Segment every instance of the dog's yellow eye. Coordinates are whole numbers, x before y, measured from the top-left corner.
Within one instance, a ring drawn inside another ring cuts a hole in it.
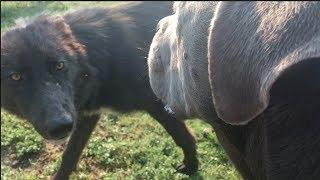
[[[21,75],[18,73],[12,73],[14,74],[10,74],[12,75],[10,76],[12,80],[17,81],[21,80]]]
[[[57,71],[58,70],[62,70],[64,67],[64,62],[59,62],[56,66]]]

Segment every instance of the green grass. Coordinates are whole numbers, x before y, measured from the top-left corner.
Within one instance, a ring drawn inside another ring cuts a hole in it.
[[[33,16],[39,13],[44,12],[48,12],[57,13],[64,12],[70,9],[77,9],[82,7],[105,6],[113,6],[119,4],[119,2],[112,1],[104,2],[93,2],[95,1],[89,2],[91,1],[83,2],[70,2],[58,1],[60,2],[54,1],[41,1],[37,2],[31,1],[9,2],[5,2],[1,1],[1,30],[4,30],[8,28],[13,25],[14,25],[14,22],[17,18],[29,16]]]
[[[198,157],[200,161],[200,169],[198,173],[191,177],[175,173],[173,167],[182,162],[183,155],[182,150],[175,145],[172,139],[158,123],[154,120],[145,112],[135,112],[123,114],[108,110],[104,114],[94,132],[87,146],[84,151],[76,172],[75,171],[70,179],[182,179],[239,179],[240,177],[219,144],[215,135],[211,131],[210,126],[198,120],[188,121],[187,124],[193,131],[196,137],[197,145]],[[64,145],[59,146],[45,143],[41,136],[35,132],[31,125],[24,120],[18,118],[2,110],[1,113],[1,179],[43,179],[54,174],[60,165]],[[3,32],[12,26],[17,18],[34,15],[44,11],[51,11],[57,13],[62,13],[71,9],[91,6],[113,6],[119,4],[115,2],[55,2],[1,2],[1,31]]]

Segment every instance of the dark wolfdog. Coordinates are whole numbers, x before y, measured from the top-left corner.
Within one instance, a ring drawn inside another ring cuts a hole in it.
[[[190,175],[198,170],[198,161],[196,155],[195,140],[183,122],[177,120],[165,111],[162,104],[154,95],[149,85],[146,56],[158,21],[171,12],[171,2],[144,2],[142,3],[133,3],[112,9],[95,8],[79,10],[62,16],[51,17],[44,15],[38,17],[30,23],[22,26],[18,26],[4,33],[1,38],[1,107],[23,118],[27,119],[44,138],[58,140],[66,137],[73,132],[63,156],[62,165],[54,178],[59,179],[66,179],[76,167],[79,158],[84,147],[100,116],[98,109],[102,107],[111,107],[119,111],[145,110],[161,124],[183,150],[185,157],[182,165],[178,167],[178,171]]]

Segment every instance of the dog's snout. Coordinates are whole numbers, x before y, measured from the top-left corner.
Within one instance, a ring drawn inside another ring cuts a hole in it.
[[[47,123],[47,129],[49,136],[53,139],[60,139],[66,137],[71,131],[73,127],[73,121],[71,117],[67,116],[65,116],[58,118],[54,119]]]

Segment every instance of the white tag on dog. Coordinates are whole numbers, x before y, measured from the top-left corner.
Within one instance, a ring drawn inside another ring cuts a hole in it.
[[[175,114],[173,110],[171,109],[169,105],[167,105],[164,107],[165,111],[166,111],[170,114]]]

